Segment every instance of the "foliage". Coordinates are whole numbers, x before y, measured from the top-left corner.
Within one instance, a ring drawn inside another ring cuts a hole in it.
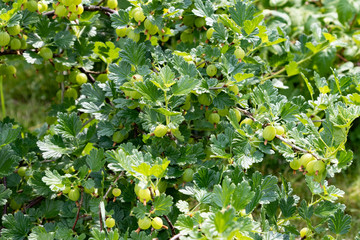
[[[299,1],[263,1],[256,3],[248,1],[130,1],[117,6],[117,1],[95,1],[51,1],[18,0],[0,2],[0,75],[0,86],[17,72],[9,59],[31,63],[40,70],[45,65],[57,72],[56,80],[59,88],[45,125],[33,132],[26,130],[7,117],[0,124],[0,207],[4,214],[1,219],[1,239],[230,239],[294,239],[305,234],[307,239],[339,239],[351,229],[351,217],[346,212],[346,206],[337,201],[345,194],[328,180],[352,165],[353,152],[345,148],[350,127],[360,115],[359,68],[354,66],[360,43],[357,30],[360,24],[359,5],[356,1],[340,0],[303,4]],[[258,167],[272,157],[303,174],[312,199],[302,199],[294,194],[287,174],[267,175],[260,172]],[[120,189],[121,196],[112,196],[112,188]]]

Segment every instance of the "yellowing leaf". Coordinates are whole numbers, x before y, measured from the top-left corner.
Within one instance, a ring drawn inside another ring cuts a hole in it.
[[[250,73],[238,73],[233,76],[236,81],[237,82],[238,82],[242,81],[246,79],[254,76],[254,74]]]
[[[298,64],[294,61],[292,61],[286,66],[285,67],[286,71],[288,76],[293,76],[299,74],[300,72],[298,68]]]
[[[321,93],[325,94],[329,92],[330,92],[330,90],[328,86],[326,85],[327,86],[320,87],[319,90]]]
[[[328,40],[330,43],[336,40],[336,36],[335,38],[332,34],[328,33],[323,33],[324,36],[326,40]]]

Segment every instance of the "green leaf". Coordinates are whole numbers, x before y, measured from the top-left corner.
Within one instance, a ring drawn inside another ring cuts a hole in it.
[[[113,27],[119,29],[127,27],[127,26],[129,23],[129,13],[122,9],[121,8],[118,12],[118,14],[111,14],[110,18],[112,22],[111,25]]]
[[[25,215],[20,211],[18,211],[13,215],[9,214],[2,217],[2,224],[4,228],[1,232],[2,235],[5,239],[22,240],[26,238],[28,233],[30,232],[32,225],[31,221],[29,216]]]
[[[4,177],[9,175],[15,170],[15,166],[17,166],[21,159],[21,158],[16,155],[9,145],[5,145],[7,146],[1,148],[0,151],[0,177]]]
[[[37,64],[39,65],[43,63],[43,58],[39,55],[36,53],[32,51],[25,51],[23,54],[23,56],[25,59],[27,63],[32,64]]]
[[[344,210],[345,206],[340,204],[335,204],[331,202],[327,201],[321,201],[316,207],[314,213],[316,215],[323,218],[324,217],[328,217],[328,216],[333,214],[339,209]]]
[[[219,172],[215,172],[214,170],[203,167],[200,167],[196,173],[194,175],[194,181],[199,188],[203,188],[207,189],[212,188],[212,186],[216,184],[219,180],[220,174]]]
[[[10,143],[17,139],[21,131],[21,129],[20,127],[16,128],[13,128],[13,125],[9,123],[5,124],[6,123],[0,123],[0,134],[1,132],[0,139],[0,147],[1,147]]]
[[[172,94],[175,96],[180,96],[189,94],[192,90],[196,89],[201,83],[201,81],[195,78],[192,78],[188,76],[182,76],[172,87]]]
[[[61,157],[61,156],[72,152],[72,149],[67,148],[64,143],[60,136],[57,135],[53,136],[46,135],[43,141],[38,141],[37,144],[39,148],[42,152],[43,157],[46,159],[56,159]]]
[[[149,81],[144,81],[146,82],[135,82],[134,84],[136,88],[136,92],[137,91],[145,98],[153,102],[155,102],[161,99],[162,101],[163,99],[163,97],[160,91],[153,83]]]
[[[130,39],[127,39],[127,40],[123,48],[120,52],[119,55],[122,59],[122,61],[124,61],[135,66],[140,66],[145,64],[146,48],[146,47],[144,43],[138,44]]]
[[[329,228],[333,233],[338,234],[345,234],[349,232],[351,225],[351,217],[348,215],[346,214],[345,216],[344,212],[339,209],[334,215],[329,218],[328,223]]]
[[[295,214],[296,210],[296,206],[294,206],[295,201],[294,197],[290,196],[286,199],[282,198],[280,201],[280,208],[284,217],[287,218],[288,218]]]
[[[52,191],[56,192],[61,191],[65,189],[65,185],[62,183],[63,179],[63,177],[55,170],[52,171],[52,172],[49,170],[45,170],[45,175],[46,176],[42,177],[42,181],[48,185]]]
[[[60,48],[67,49],[73,47],[74,43],[76,39],[76,37],[68,31],[60,31],[55,35],[54,40],[55,45],[59,47]]]
[[[58,133],[62,134],[63,137],[68,138],[76,138],[80,132],[82,128],[82,123],[79,117],[75,112],[71,113],[72,114],[62,113],[60,112],[58,115],[58,123],[55,127],[55,131]]]
[[[119,51],[120,49],[115,46],[112,42],[109,41],[105,43],[101,42],[95,42],[93,51],[96,54],[100,57],[101,60],[108,64],[112,63],[113,61],[119,57]]]
[[[132,211],[135,215],[137,219],[141,219],[145,217],[149,211],[149,206],[145,206],[143,203],[139,202],[138,202],[136,207],[133,208]]]
[[[124,84],[123,83],[127,81],[130,73],[131,73],[131,66],[129,63],[122,61],[118,64],[118,65],[114,63],[110,64],[109,67],[109,76],[108,74],[109,80],[116,82],[116,84],[120,86]]]
[[[314,206],[309,206],[308,208],[307,203],[305,200],[302,200],[300,204],[300,207],[298,208],[299,214],[304,220],[309,221],[311,220],[309,219],[313,216],[314,210]]]
[[[174,80],[175,76],[174,72],[171,70],[169,66],[164,66],[166,67],[161,68],[159,73],[158,76],[154,76],[152,80],[151,81],[153,84],[160,88],[164,91],[168,89],[177,82]]]
[[[264,18],[264,16],[262,15],[258,15],[258,16],[251,20],[246,20],[244,24],[244,27],[243,28],[248,35],[249,35],[258,27],[260,23]]]
[[[99,171],[104,165],[105,161],[104,160],[104,151],[102,148],[100,149],[93,148],[90,152],[90,153],[86,158],[86,162],[90,169],[91,170],[95,172]]]
[[[287,74],[289,77],[292,76],[299,74],[300,72],[298,68],[298,66],[297,62],[293,61],[292,61],[287,65],[285,67]]]
[[[247,181],[243,181],[237,185],[234,191],[234,194],[232,198],[232,202],[231,204],[235,209],[236,211],[240,211],[240,210],[245,208],[251,201],[254,198],[255,194],[251,189],[251,188],[248,182]]]
[[[2,183],[0,186],[0,206],[4,206],[7,202],[7,200],[10,196],[12,192],[10,189],[6,189],[6,188]]]
[[[193,13],[197,16],[201,17],[205,17],[206,23],[208,25],[212,26],[213,22],[215,22],[216,21],[213,15],[214,15],[214,10],[212,6],[212,3],[208,0],[205,1],[205,5],[202,0],[195,0],[195,9],[192,10]]]
[[[352,162],[353,158],[353,152],[351,150],[345,151],[347,150],[345,150],[337,152],[337,155],[338,163],[337,167],[341,169],[344,168],[348,167]]]
[[[235,213],[233,208],[231,208],[223,212],[221,211],[216,212],[215,216],[214,217],[214,224],[217,231],[217,232],[221,233],[225,232],[228,228],[232,227],[235,223]]]
[[[347,0],[341,0],[340,2],[339,0],[336,6],[336,9],[338,16],[339,21],[344,25],[353,18],[354,13],[355,15],[355,10],[356,8]]]
[[[224,178],[221,186],[219,185],[215,185],[214,188],[213,192],[213,196],[212,200],[215,205],[220,208],[226,208],[229,204],[230,202],[235,189],[235,184],[231,183],[231,182],[230,178],[226,177],[227,178]]]
[[[153,205],[154,209],[154,214],[158,216],[168,214],[171,210],[173,204],[172,200],[174,199],[170,196],[166,196],[165,194],[161,194],[160,196],[156,196],[154,199]]]
[[[229,11],[230,14],[232,19],[236,22],[236,24],[242,27],[243,27],[246,20],[252,20],[255,13],[256,13],[256,9],[254,5],[245,3],[241,1],[237,1],[234,8],[230,8]]]
[[[30,240],[52,240],[56,238],[54,238],[55,233],[54,232],[50,232],[48,233],[44,227],[36,226],[38,227],[33,228],[31,233],[30,234],[28,238]]]
[[[190,216],[186,215],[180,215],[177,219],[176,224],[175,222],[175,227],[181,231],[182,233],[186,234],[191,232],[192,231],[193,231],[194,226],[194,222],[193,220]]]
[[[301,74],[301,75],[305,82],[310,94],[312,99],[313,99],[314,92],[313,88],[309,82],[309,81],[306,76],[302,73]]]

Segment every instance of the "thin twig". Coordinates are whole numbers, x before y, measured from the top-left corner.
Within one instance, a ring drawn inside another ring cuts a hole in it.
[[[7,207],[8,203],[7,202],[4,206],[3,213],[3,215],[7,214]],[[6,191],[7,185],[6,177],[3,177],[3,184],[5,188]]]
[[[174,240],[178,239],[183,235],[179,233],[180,234],[177,234],[168,240]]]
[[[46,198],[42,197],[44,196],[40,196],[30,201],[29,204],[25,205],[23,208],[22,212],[25,213],[26,210],[34,206],[39,203]]]
[[[163,215],[163,216],[167,222],[170,227],[172,234],[173,238],[176,234],[175,229],[173,225],[167,215]]]
[[[79,216],[81,208],[83,201],[83,191],[84,191],[82,187],[81,189],[81,197],[78,207],[76,218],[73,226],[72,228],[73,232],[75,228],[78,221],[80,214]]]
[[[87,120],[87,121],[83,123],[82,128],[83,128],[89,123],[96,118],[93,117]]]
[[[307,150],[297,146],[292,143],[286,139],[279,135],[276,135],[276,138],[280,139],[282,141],[293,148],[294,149],[298,151],[304,152],[305,153],[309,153],[315,157],[315,158],[319,160],[322,158],[320,157],[316,154]]]
[[[235,108],[238,110],[243,113],[243,114],[247,116],[255,122],[260,122],[254,118],[253,115],[253,114],[246,110],[238,107],[239,108]]]
[[[93,76],[89,73],[90,72],[86,70],[82,67],[77,68],[83,73],[87,75],[87,76],[90,80],[93,84],[95,81],[96,81]]]
[[[107,195],[109,194],[112,188],[120,178],[120,176],[121,178],[124,174],[123,170],[117,177],[114,181],[109,187],[106,193],[103,197],[103,200],[106,200]]]

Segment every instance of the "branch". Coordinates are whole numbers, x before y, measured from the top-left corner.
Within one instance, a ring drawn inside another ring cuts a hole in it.
[[[24,214],[26,210],[41,202],[41,201],[45,199],[43,196],[40,196],[30,201],[30,203],[24,206],[22,211]]]
[[[119,179],[121,177],[124,175],[124,172],[121,172],[114,181],[109,187],[106,193],[103,197],[103,200],[106,200],[107,195],[109,194],[112,188]]]
[[[294,149],[298,151],[304,152],[305,153],[309,153],[315,157],[315,158],[319,160],[322,158],[318,156],[318,155],[307,150],[297,146],[292,143],[286,139],[279,135],[276,135],[276,138],[280,139],[282,141],[293,148]]]
[[[75,228],[78,221],[81,208],[83,201],[83,191],[84,191],[82,187],[81,190],[81,198],[79,203],[76,217],[75,222],[72,228],[73,232]]]
[[[91,118],[90,118],[85,122],[83,123],[82,128],[83,128],[89,123],[96,118],[93,117]]]
[[[318,53],[326,49],[330,44],[326,44],[325,46],[320,49],[317,52],[313,53],[307,57],[297,62],[297,65],[299,65],[311,59]],[[263,78],[262,81],[265,81],[272,78],[276,77],[282,73],[286,71],[286,68],[284,67],[278,71],[271,74],[270,76],[266,77]]]
[[[121,177],[124,175],[124,172],[121,172],[114,181],[109,187],[107,191],[103,197],[103,199],[104,201],[111,190],[113,186],[119,179]],[[100,207],[101,202],[100,201],[99,208],[99,212],[100,228],[101,232],[103,229],[103,225],[101,211],[101,205]]]
[[[179,233],[180,234],[177,234],[168,240],[174,240],[178,239],[183,235]]]
[[[91,75],[89,71],[86,70],[82,67],[77,68],[83,73],[87,75],[87,76],[90,80],[93,84],[95,81],[96,81],[92,75]]]
[[[173,225],[167,215],[163,215],[163,216],[167,222],[170,227],[172,234],[173,237],[177,236],[176,235],[175,229]]]
[[[246,110],[241,108],[235,108],[238,110],[243,113],[243,114],[247,116],[255,122],[260,122],[254,118],[253,115],[253,114]]]
[[[7,214],[7,207],[8,203],[7,202],[4,206],[3,213],[3,215]],[[7,185],[6,177],[3,177],[3,184],[5,188],[6,191]]]

